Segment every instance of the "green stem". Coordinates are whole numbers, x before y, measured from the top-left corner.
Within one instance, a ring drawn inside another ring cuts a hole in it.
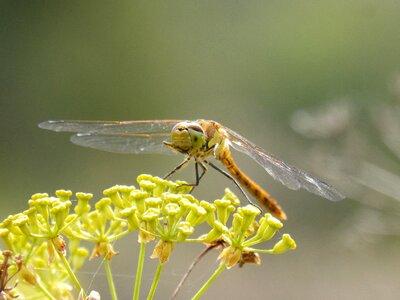
[[[28,254],[25,255],[25,257],[24,261],[27,262],[28,262],[30,258],[33,254],[35,250],[37,250],[38,241],[37,239],[33,239],[31,248],[30,249],[28,253]],[[11,249],[13,248],[9,248],[7,249]]]
[[[118,299],[116,291],[115,286],[112,275],[110,264],[109,260],[106,257],[104,260],[104,265],[106,273],[109,286],[111,297],[112,300],[116,300]]]
[[[160,277],[161,271],[162,273],[163,264],[161,263],[159,263],[155,274],[153,280],[150,290],[148,295],[147,300],[149,300],[153,299],[154,294],[156,290]]]
[[[275,253],[274,253],[273,249],[260,249],[250,248],[251,250],[251,252],[263,253],[272,254],[277,254]]]
[[[146,243],[142,242],[141,244],[140,242],[140,250],[138,258],[138,262],[136,276],[135,285],[134,287],[133,300],[139,300],[139,296],[140,290],[141,281],[143,269],[145,255]]]
[[[64,256],[63,253],[59,252],[54,244],[54,242],[52,239],[52,243],[55,250],[58,254],[61,261],[63,265],[67,271],[76,288],[79,292],[82,291],[83,291],[83,295],[85,299],[86,298],[86,294],[82,288],[70,265]]]
[[[214,281],[221,273],[225,268],[226,267],[225,264],[221,263],[220,265],[210,278],[208,280],[200,289],[192,299],[192,300],[196,300],[200,298],[203,293],[207,290]]]
[[[36,283],[40,290],[51,300],[56,300],[55,296],[54,298],[53,295],[48,290],[40,279],[41,278],[37,278]]]

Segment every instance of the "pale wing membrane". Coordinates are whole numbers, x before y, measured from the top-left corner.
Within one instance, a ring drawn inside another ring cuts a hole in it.
[[[292,189],[296,190],[300,188],[303,188],[312,193],[316,194],[333,201],[337,201],[345,198],[338,191],[326,183],[312,176],[301,170],[287,164],[269,154],[264,150],[235,132],[225,127],[224,127],[229,135],[229,139],[233,148],[251,157],[265,169],[274,179],[279,181],[286,186]]]
[[[136,154],[142,153],[155,154],[175,154],[175,152],[167,148],[162,142],[168,140],[170,133],[154,134],[126,134],[118,133],[120,134],[104,133],[79,133],[72,136],[71,141],[75,144],[82,146],[105,151],[117,153]]]
[[[170,132],[173,126],[182,120],[152,120],[130,121],[95,121],[73,120],[57,120],[55,121],[47,121],[39,124],[39,128],[60,132],[66,132],[89,133],[97,132],[108,133],[137,133]]]
[[[152,153],[173,154],[175,153],[163,145],[163,141],[168,140],[172,127],[180,120],[153,120],[131,121],[95,121],[73,120],[58,120],[54,121],[47,121],[39,124],[39,128],[60,132],[76,132],[77,134],[72,136],[71,141],[76,144],[82,146],[115,153]]]

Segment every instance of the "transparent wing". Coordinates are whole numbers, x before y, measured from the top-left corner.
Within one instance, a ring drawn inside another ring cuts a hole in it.
[[[164,146],[163,141],[168,140],[172,127],[181,120],[154,120],[132,121],[73,121],[59,120],[57,121],[47,121],[39,124],[39,128],[60,132],[74,132],[78,133],[71,137],[71,141],[76,144],[82,146],[110,152],[121,153],[151,153],[174,154],[174,152]]]
[[[296,190],[300,188],[303,188],[312,193],[316,194],[333,201],[337,201],[345,198],[338,191],[326,183],[312,176],[301,170],[289,165],[273,156],[269,154],[264,150],[232,130],[225,127],[224,128],[229,135],[229,139],[233,148],[251,157],[267,171],[274,179],[279,181],[286,186],[292,189]]]
[[[159,154],[175,154],[177,153],[164,146],[163,141],[167,141],[170,133],[160,134],[130,134],[94,133],[79,133],[72,136],[71,141],[75,144],[82,146],[110,152],[119,153],[136,154],[140,153]]]
[[[40,128],[60,132],[92,133],[96,132],[97,133],[151,133],[170,132],[173,126],[177,123],[181,122],[183,120],[151,120],[129,121],[97,121],[75,120],[53,120],[49,121],[43,122],[38,125]]]

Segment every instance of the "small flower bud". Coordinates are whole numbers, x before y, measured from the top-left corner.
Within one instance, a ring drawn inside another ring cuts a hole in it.
[[[72,194],[72,191],[68,190],[57,190],[55,193],[57,197],[58,197],[61,202],[63,202],[69,200]]]
[[[156,197],[160,197],[167,187],[168,185],[168,181],[163,179],[159,177],[153,177],[152,180],[156,185],[156,187],[153,191],[153,196]]]
[[[177,203],[182,199],[182,195],[169,193],[166,192],[162,194],[161,197],[164,203],[164,204],[173,203]]]
[[[158,197],[150,197],[146,199],[145,202],[147,208],[157,208],[161,207],[162,203],[162,199]]]
[[[204,242],[211,243],[214,241],[218,240],[223,234],[227,234],[229,233],[229,229],[223,224],[220,221],[216,220],[213,225],[213,229],[210,230],[208,234],[203,237],[202,241]]]
[[[243,221],[243,216],[238,213],[234,213],[236,214],[233,214],[232,228],[234,233],[236,234],[240,234],[241,232],[242,225]]]
[[[193,187],[189,185],[188,184],[187,182],[178,180],[175,182],[168,182],[168,188],[169,186],[168,192],[174,194],[189,194]]]
[[[150,232],[154,233],[156,229],[156,223],[158,220],[159,215],[160,217],[160,210],[155,208],[150,208],[142,215],[142,219],[146,224],[146,230]]]
[[[115,218],[114,213],[111,207],[111,199],[109,198],[102,198],[102,199],[98,201],[95,205],[95,207],[100,213],[103,218],[110,220],[114,220]]]
[[[53,215],[56,222],[56,224],[58,228],[59,229],[63,228],[65,220],[69,213],[69,208],[72,204],[71,201],[67,200],[66,201],[58,203],[58,204],[51,208],[50,213]]]
[[[214,213],[216,209],[215,205],[210,203],[206,201],[201,201],[199,205],[205,209],[207,213],[206,221],[211,227],[214,222],[216,218]]]
[[[82,215],[87,213],[90,211],[90,207],[89,202],[93,197],[93,194],[87,193],[76,193],[76,198],[78,199],[78,203],[75,207],[74,210],[76,214],[81,216]]]
[[[132,206],[123,210],[120,212],[122,217],[126,218],[126,219],[128,222],[128,227],[130,231],[135,230],[139,228],[139,224],[140,222],[138,218],[136,213],[137,209],[136,206]]]
[[[37,194],[33,194],[31,197],[32,200],[35,200],[43,198],[47,198],[50,196],[46,193],[35,193]]]
[[[145,199],[150,196],[147,192],[142,191],[138,190],[133,190],[130,194],[129,198],[131,203],[137,207],[138,211],[140,214],[144,213],[145,209]]]
[[[207,215],[207,211],[202,207],[198,205],[192,205],[191,210],[187,216],[186,219],[187,223],[188,221],[191,225],[195,226],[201,223],[206,219]]]
[[[124,207],[123,201],[118,192],[120,187],[117,185],[115,186],[110,188],[103,191],[104,196],[105,196],[111,199],[112,203],[117,207],[121,209]]]
[[[134,186],[132,186],[120,185],[118,189],[122,197],[123,203],[124,201],[124,206],[129,206],[130,202],[129,201],[129,196],[132,191],[136,189]]]
[[[149,180],[142,180],[138,181],[138,182],[141,189],[142,190],[150,194],[152,194],[153,190],[156,188],[156,184],[153,182]]]
[[[163,214],[167,215],[168,220],[168,224],[170,228],[174,228],[175,227],[177,222],[181,216],[182,215],[182,211],[180,206],[178,204],[174,203],[169,203],[165,205],[163,210]]]
[[[266,221],[268,225],[262,235],[262,240],[268,240],[272,238],[279,229],[283,227],[283,224],[277,219],[271,215],[266,213],[265,218],[266,216],[265,223]]]
[[[292,250],[296,249],[296,244],[289,234],[283,234],[282,239],[277,243],[275,245],[272,252],[274,254],[281,254],[287,251],[288,250]]]
[[[181,209],[179,205],[175,203],[167,203],[164,208],[165,214],[166,214],[170,216],[174,216],[180,213]]]
[[[180,222],[178,226],[178,229],[177,240],[182,242],[183,241],[194,232],[194,227],[188,222]]]
[[[243,230],[247,230],[254,220],[260,213],[259,209],[258,209],[252,205],[248,205],[239,210],[239,212],[244,218],[244,223],[241,225],[244,227]]]
[[[230,200],[218,199],[214,201],[215,207],[216,205],[217,215],[217,219],[225,225],[230,215],[235,209],[233,205],[231,205],[231,201]]]
[[[225,189],[225,194],[223,198],[223,200],[229,200],[233,206],[238,206],[240,205],[240,201],[238,197],[228,188]]]
[[[38,220],[36,217],[37,216],[37,212],[36,208],[32,207],[23,212],[23,214],[27,216],[29,219],[29,224],[31,228],[31,232],[36,233],[39,231],[39,227]]]
[[[156,230],[159,214],[160,216],[160,210],[158,209],[152,208],[147,209],[141,217],[142,221],[139,227],[144,229],[145,230],[140,230],[139,235],[139,242],[142,243],[146,243],[154,239],[156,237],[154,237]]]

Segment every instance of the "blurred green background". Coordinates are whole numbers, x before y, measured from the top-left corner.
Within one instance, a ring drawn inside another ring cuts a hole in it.
[[[258,299],[397,299],[400,292],[400,227],[399,223],[400,177],[400,1],[342,1],[192,1],[50,2],[0,1],[0,124],[2,133],[0,143],[1,218],[25,209],[30,195],[37,192],[51,192],[60,188],[96,193],[99,198],[102,190],[115,184],[134,184],[136,176],[143,173],[163,176],[180,162],[181,157],[150,155],[119,155],[82,148],[69,143],[67,134],[57,134],[38,129],[39,122],[51,119],[131,120],[148,119],[213,119],[233,129],[284,160],[329,181],[349,197],[344,201],[333,203],[303,191],[291,191],[273,180],[251,160],[239,154],[234,156],[242,168],[279,200],[289,217],[283,232],[288,232],[297,240],[298,250],[279,256],[262,256],[263,264],[258,267],[250,265],[224,272],[203,298]],[[167,298],[193,258],[201,249],[194,245],[176,247],[174,256],[162,275],[157,299]],[[119,274],[117,285],[121,292],[121,299],[127,298],[131,291],[138,249],[133,238],[115,245],[122,254],[114,259],[113,271]],[[195,193],[198,198],[212,200],[222,195],[225,186],[235,189],[227,179],[211,170]],[[188,299],[215,268],[216,252],[207,258],[193,275],[180,295],[181,299]],[[106,276],[101,272],[93,276],[90,270],[81,274],[93,288],[102,291],[105,300],[109,297],[99,283]],[[151,283],[155,263],[149,261],[144,279],[145,286]],[[195,177],[190,167],[176,177],[190,181]],[[100,262],[94,260],[92,266],[94,271]]]

